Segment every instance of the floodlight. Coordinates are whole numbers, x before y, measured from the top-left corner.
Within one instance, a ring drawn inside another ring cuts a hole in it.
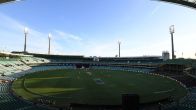
[[[49,45],[48,50],[48,54],[50,54],[50,41],[52,36],[50,32],[48,35]]]
[[[49,40],[50,39],[51,39],[52,36],[50,32],[48,35]]]
[[[119,58],[120,56],[120,47],[121,43],[122,42],[118,41],[119,49]]]
[[[174,25],[172,25],[169,27],[170,35],[171,33],[171,38],[172,50],[172,59],[175,59],[174,48],[173,33],[174,35]]]
[[[170,33],[174,33],[175,32],[174,27],[174,25],[171,25],[169,29],[170,31]]]
[[[25,38],[24,49],[25,54],[27,52],[26,49],[26,43],[28,31],[28,28],[26,26],[24,29]]]
[[[26,26],[24,29],[24,33],[27,34],[28,32],[28,28]]]
[[[119,42],[118,40],[118,44],[121,44],[120,40]]]

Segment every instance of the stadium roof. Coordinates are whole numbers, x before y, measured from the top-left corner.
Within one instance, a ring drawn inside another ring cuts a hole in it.
[[[196,0],[160,0],[158,1],[162,1],[174,3],[187,6],[189,7],[196,8]],[[19,0],[0,0],[0,4],[3,3],[15,1],[21,1]]]
[[[0,4],[3,3],[11,2],[16,1],[21,1],[19,0],[0,0]]]
[[[158,1],[162,1],[174,3],[186,6],[193,8],[196,8],[196,0],[160,0]]]

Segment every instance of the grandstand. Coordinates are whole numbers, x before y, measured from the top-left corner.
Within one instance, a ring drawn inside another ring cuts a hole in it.
[[[12,94],[11,90],[10,86],[11,88],[11,82],[7,81],[9,82],[6,82],[0,83],[0,107],[1,107],[0,109],[3,110],[27,110],[25,109],[32,110],[50,110],[46,107],[39,106],[27,101],[23,100],[20,99],[20,97],[16,97]]]
[[[54,106],[49,105],[44,101],[33,102],[23,98],[12,90],[11,87],[12,82],[21,77],[34,73],[55,70],[80,69],[106,70],[135,72],[147,74],[151,74],[160,75],[160,77],[167,77],[177,81],[177,82],[188,89],[189,94],[178,101],[158,102],[152,104],[146,105],[140,105],[140,109],[144,109],[149,110],[152,108],[157,110],[161,107],[164,110],[170,110],[176,108],[181,110],[185,109],[190,110],[195,109],[195,93],[194,93],[196,81],[191,75],[193,75],[195,66],[195,61],[190,59],[178,59],[163,61],[162,57],[119,57],[99,57],[95,61],[93,57],[75,56],[53,55],[36,54],[30,53],[26,53],[25,55],[21,53],[14,52],[7,54],[1,54],[0,66],[0,70],[1,76],[0,78],[2,82],[1,84],[2,96],[3,100],[9,100],[17,104],[12,106],[13,110],[16,109],[24,110],[35,109],[34,106],[37,109],[56,109],[60,107]],[[77,105],[76,107],[72,105],[68,105],[64,107],[61,106],[60,108],[68,109],[79,109],[81,105]],[[105,109],[107,108],[119,110],[122,106],[118,105],[110,107],[103,105],[101,108]],[[2,101],[2,107],[6,110],[12,109],[12,108],[6,107],[7,102]],[[87,109],[88,108],[92,109],[90,105],[82,105],[81,109],[83,108]],[[97,81],[104,85],[104,83],[101,79],[97,78],[95,82]],[[50,100],[52,99],[45,97],[47,98],[43,100]],[[32,105],[36,102],[36,106]],[[99,105],[95,107],[100,108]],[[83,106],[87,106],[86,108]]]
[[[36,102],[36,107],[34,104],[35,102],[30,102],[27,100],[22,98],[13,92],[11,88],[11,85],[13,81],[25,75],[37,72],[55,70],[76,69],[80,69],[84,68],[96,70],[106,70],[121,71],[136,72],[148,74],[154,74],[154,73],[171,78],[177,81],[181,84],[188,88],[189,94],[178,102],[166,103],[161,103],[161,108],[165,110],[169,110],[175,108],[191,110],[195,109],[195,90],[194,86],[195,82],[195,79],[189,75],[185,74],[188,72],[192,74],[192,68],[194,68],[194,60],[179,59],[164,61],[159,57],[143,57],[115,58],[101,57],[99,61],[94,61],[92,57],[74,56],[69,56],[49,55],[39,54],[39,56],[36,54],[20,55],[22,54],[2,54],[0,62],[0,69],[1,77],[0,75],[1,83],[1,98],[5,101],[1,101],[1,109],[2,107],[6,110],[14,109],[23,110],[38,109],[42,110],[47,109],[57,109],[53,106],[52,108],[47,105],[43,105]],[[148,106],[144,105],[139,109],[144,109],[144,108],[148,109],[152,108],[152,104]],[[15,103],[14,104],[13,109],[6,105],[11,102]],[[158,110],[159,106],[157,103],[153,104],[154,108]],[[70,108],[70,106],[67,106],[66,109]],[[119,104],[116,108],[120,108]],[[186,69],[191,67],[191,69]]]

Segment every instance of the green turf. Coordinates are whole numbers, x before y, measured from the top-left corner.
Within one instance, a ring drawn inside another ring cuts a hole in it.
[[[126,93],[135,93],[139,94],[141,103],[151,102],[166,98],[166,97],[173,96],[176,100],[186,95],[186,89],[180,85],[175,81],[165,78],[158,76],[141,73],[128,72],[124,71],[100,70],[75,70],[72,69],[68,70],[58,70],[39,72],[27,75],[13,82],[13,89],[16,93],[16,94],[21,96],[26,99],[34,101],[41,97],[46,96],[50,96],[50,99],[55,100],[57,105],[61,106],[70,103],[78,103],[99,104],[121,104],[121,94]]]

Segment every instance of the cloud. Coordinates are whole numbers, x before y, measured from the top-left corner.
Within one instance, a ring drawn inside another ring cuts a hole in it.
[[[26,26],[24,23],[22,23],[2,13],[0,13],[0,20],[1,18],[0,27],[1,38],[0,42],[1,44],[0,48],[1,50],[14,51],[23,51],[24,41],[24,33],[23,31]],[[27,26],[29,28],[29,32],[27,36],[27,50],[28,52],[41,53],[47,53],[48,51],[48,34],[41,32],[37,31],[37,30],[32,28],[29,26]],[[51,51],[53,54],[57,54],[62,53],[64,47],[57,42],[53,40],[51,43],[52,46]]]
[[[152,17],[155,13],[156,15],[156,11],[157,13],[160,8],[161,8],[161,4],[157,5],[151,12],[150,14]]]
[[[83,39],[81,37],[68,33],[58,30],[53,31],[59,36],[63,37],[65,40],[70,40],[81,41]]]
[[[24,27],[24,25],[13,19],[9,17],[2,13],[0,13],[0,17],[2,21],[1,20],[1,24],[2,26],[0,27],[8,28],[13,30],[17,30],[25,28]]]

